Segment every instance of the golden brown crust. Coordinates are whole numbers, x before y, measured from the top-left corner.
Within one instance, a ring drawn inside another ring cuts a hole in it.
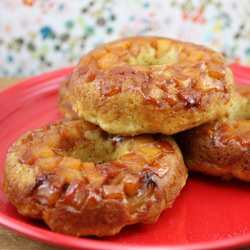
[[[250,120],[241,120],[250,118],[250,102],[249,87],[247,91],[241,92],[244,96],[237,94],[228,112],[228,117],[216,121],[210,122],[188,131],[182,133],[176,137],[182,150],[186,165],[191,170],[202,172],[209,175],[220,176],[224,179],[236,178],[240,180],[250,182]]]
[[[130,138],[109,135],[94,125],[81,120],[58,122],[48,125],[41,129],[29,132],[20,138],[10,149],[5,162],[4,187],[7,196],[21,214],[30,217],[44,220],[53,231],[79,236],[84,235],[92,235],[103,236],[116,234],[126,225],[137,223],[151,223],[156,221],[163,210],[171,206],[185,184],[187,176],[187,172],[180,151],[174,140],[166,136],[141,136]]]
[[[223,57],[219,54],[205,47],[164,38],[154,37],[134,37],[106,44],[98,47],[82,58],[76,67],[70,81],[71,102],[74,110],[83,118],[98,125],[104,130],[112,134],[131,135],[146,133],[154,133],[173,134],[194,127],[203,123],[223,116],[226,112],[233,88],[233,79],[232,74]]]

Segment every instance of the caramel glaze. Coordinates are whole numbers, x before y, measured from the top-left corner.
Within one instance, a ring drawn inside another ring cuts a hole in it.
[[[82,120],[58,122],[48,125],[41,129],[25,134],[14,144],[8,153],[5,166],[4,188],[7,195],[20,213],[26,216],[45,220],[52,230],[73,235],[95,235],[99,236],[112,235],[118,232],[126,225],[139,222],[150,223],[157,220],[162,210],[170,206],[184,185],[187,177],[187,173],[179,150],[174,142],[170,137],[162,136],[141,136],[130,138],[109,135],[101,130],[96,126]],[[23,171],[22,181],[17,184],[16,175],[17,171]]]
[[[209,130],[211,133],[211,137],[214,141],[214,145],[220,144],[224,144],[224,145],[228,144],[232,144],[236,143],[240,146],[244,147],[245,146],[250,146],[250,124],[248,124],[248,121],[235,121],[227,120],[225,121],[216,123],[216,124],[210,124],[210,126]],[[242,123],[246,124],[248,128],[248,130],[242,129]]]
[[[187,109],[199,108],[204,95],[209,95],[214,92],[221,92],[227,101],[229,98],[229,90],[226,83],[226,73],[227,65],[223,57],[217,53],[207,48],[189,43],[180,42],[173,40],[154,37],[144,37],[144,39],[139,38],[127,39],[126,40],[101,46],[86,55],[82,58],[77,66],[71,81],[71,85],[95,83],[100,91],[100,96],[105,97],[109,97],[126,92],[135,92],[139,93],[143,96],[145,104],[154,106],[160,109],[174,106],[178,109],[183,107]],[[129,58],[137,58],[144,50],[146,54],[152,48],[155,52],[155,65],[132,65]],[[169,63],[166,58],[166,65],[163,60],[160,65],[156,62],[169,50],[175,51],[175,58]],[[158,51],[165,47],[164,53],[158,55]]]

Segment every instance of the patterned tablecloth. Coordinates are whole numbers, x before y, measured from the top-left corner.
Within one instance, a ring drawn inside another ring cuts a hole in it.
[[[22,0],[17,1],[7,0],[0,0],[0,75],[4,76],[25,75],[31,75],[74,64],[78,61],[79,57],[98,44],[125,36],[138,35],[159,35],[204,44],[222,53],[231,61],[235,61],[245,65],[250,65],[250,0],[204,0],[200,1],[190,0],[126,0],[122,1],[116,0],[76,0],[72,1],[62,0]]]

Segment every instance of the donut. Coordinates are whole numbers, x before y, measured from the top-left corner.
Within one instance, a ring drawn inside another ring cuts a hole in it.
[[[226,113],[230,102],[233,90],[233,76],[223,56],[208,48],[190,43],[159,37],[133,37],[101,45],[82,57],[76,67],[70,79],[68,94],[70,103],[74,111],[82,118],[99,126],[110,134],[118,134],[124,136],[132,136],[145,133],[152,134],[159,133],[171,135],[221,117]]]
[[[210,122],[193,129],[183,132],[176,136],[176,138],[182,151],[186,165],[191,170],[201,172],[208,175],[219,176],[225,180],[230,180],[234,178],[247,182],[250,182],[250,106],[250,89],[248,86],[248,90],[244,89],[244,91],[237,89],[241,93],[236,93],[236,94],[226,116],[218,120]]]
[[[53,231],[76,236],[92,235],[99,236],[107,236],[117,234],[124,226],[137,223],[152,223],[156,221],[164,209],[171,207],[174,201],[184,186],[187,178],[187,170],[184,164],[179,148],[173,139],[167,136],[159,135],[145,135],[134,137],[111,136],[94,125],[80,119],[78,120],[59,121],[48,125],[40,129],[28,132],[16,141],[8,152],[5,163],[4,180],[4,189],[7,196],[21,214],[28,217],[43,220]]]

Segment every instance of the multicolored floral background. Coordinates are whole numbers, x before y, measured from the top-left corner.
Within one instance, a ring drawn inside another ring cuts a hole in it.
[[[82,55],[99,44],[125,36],[138,35],[158,35],[190,41],[206,45],[224,54],[230,60],[245,65],[250,65],[250,0],[203,0],[199,1],[193,0],[99,0],[13,0],[0,0],[0,75],[5,76],[21,75],[25,76],[32,75],[75,64]]]

